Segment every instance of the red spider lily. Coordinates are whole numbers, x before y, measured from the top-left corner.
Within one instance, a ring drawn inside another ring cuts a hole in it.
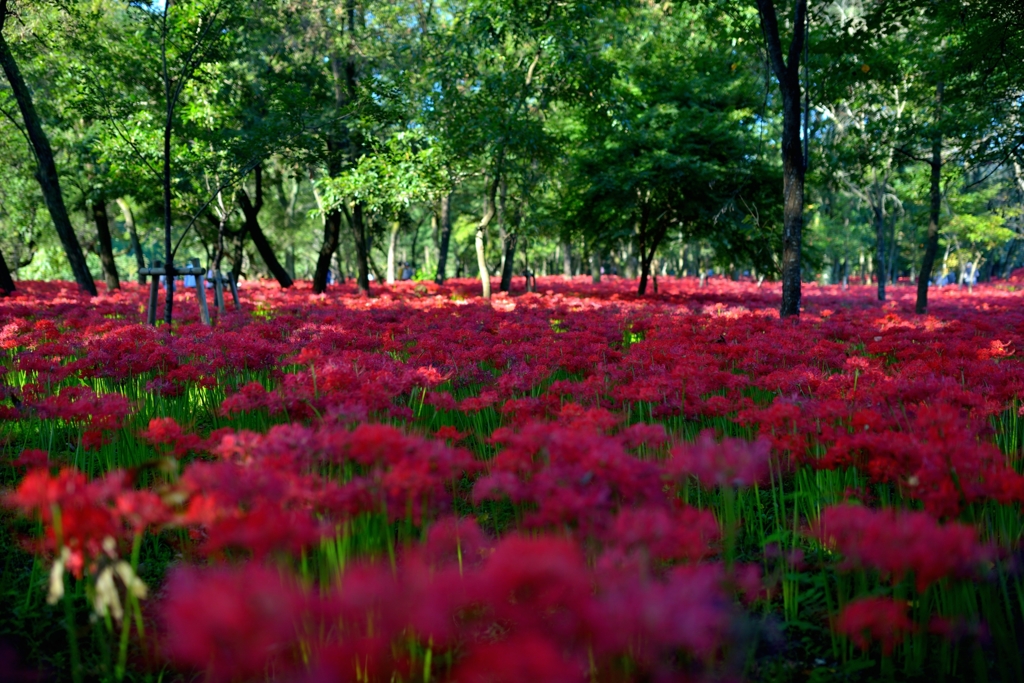
[[[449,426],[442,426],[436,430],[434,434],[435,438],[457,442],[466,438],[470,434],[458,431],[455,427]]]
[[[125,472],[115,472],[95,481],[87,481],[85,475],[75,470],[63,469],[54,476],[45,468],[30,470],[16,489],[4,497],[4,504],[17,510],[23,515],[40,519],[45,527],[41,548],[50,553],[58,553],[62,545],[70,550],[72,556],[67,566],[79,579],[86,562],[104,555],[103,543],[106,538],[121,539],[125,534],[127,520],[142,525],[158,521],[164,517],[162,511],[149,512],[145,517],[139,515],[129,496],[125,497],[127,480]]]
[[[836,631],[848,637],[860,648],[866,650],[874,641],[880,644],[883,656],[891,655],[896,646],[909,634],[915,631],[916,627],[907,614],[908,606],[906,602],[883,597],[866,597],[852,601],[843,609],[836,621]]]
[[[131,407],[127,399],[116,393],[98,395],[90,388],[83,386],[65,387],[58,395],[46,397],[36,401],[26,402],[26,407],[34,410],[41,419],[60,419],[85,425],[94,430],[114,430],[120,428],[125,417],[130,413]]]
[[[713,431],[703,431],[695,444],[678,446],[672,450],[672,456],[665,469],[674,476],[693,476],[705,486],[748,486],[758,483],[766,483],[769,477],[770,445],[764,440],[749,442],[739,439],[726,438],[720,442],[715,441]]]
[[[170,452],[176,457],[180,457],[190,452],[207,452],[219,445],[222,439],[230,434],[233,430],[227,429],[215,430],[209,437],[205,439],[195,434],[185,432],[179,424],[172,418],[152,418],[149,423],[147,429],[140,432],[139,436],[145,441],[155,446],[170,447]]]
[[[642,554],[655,561],[684,560],[696,562],[710,555],[721,536],[715,516],[710,512],[684,506],[676,510],[669,511],[661,508],[644,508],[622,511],[616,516],[607,533],[606,540],[609,546],[627,554]]]
[[[976,575],[980,566],[991,558],[991,550],[979,542],[976,528],[956,523],[941,525],[928,513],[870,509],[853,505],[841,505],[824,509],[818,522],[810,531],[816,538],[834,548],[845,556],[849,565],[876,570],[898,582],[913,573],[918,591],[924,591],[927,587],[944,578],[966,578]]]
[[[473,649],[453,674],[453,680],[463,683],[568,683],[588,681],[588,665],[584,658],[569,659],[562,653],[558,643],[535,634],[529,633],[494,643],[485,643]]]
[[[253,564],[238,570],[227,568],[201,570],[183,567],[176,568],[169,576],[161,606],[161,618],[165,653],[174,661],[206,671],[209,680],[216,682],[260,677],[268,671],[288,672],[299,660],[297,629],[309,600],[304,593],[273,570]]]
[[[476,680],[487,674],[481,662],[490,660],[501,680],[518,680],[522,672],[559,681],[585,675],[590,664],[610,665],[628,655],[641,675],[663,676],[678,668],[680,652],[697,668],[713,663],[725,643],[736,610],[725,589],[726,579],[719,565],[675,569],[658,581],[623,572],[620,568],[590,569],[571,540],[547,537],[528,539],[512,536],[475,562],[430,567],[416,554],[394,571],[385,565],[361,564],[348,567],[337,586],[321,596],[309,594],[275,571],[258,566],[199,570],[181,567],[173,569],[160,609],[167,653],[174,662],[204,669],[213,681],[260,677],[268,671],[300,680],[386,680],[406,667],[398,646],[413,637],[437,650],[455,652],[455,679]],[[297,655],[305,651],[309,669],[303,675]],[[515,651],[524,660],[500,666]]]
[[[12,463],[17,467],[31,469],[40,469],[49,466],[49,456],[48,452],[40,449],[24,449]]]

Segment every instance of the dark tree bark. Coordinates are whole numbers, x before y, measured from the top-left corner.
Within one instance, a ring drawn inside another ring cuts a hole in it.
[[[51,147],[34,106],[31,93],[23,78],[9,46],[2,33],[7,14],[7,0],[0,0],[0,63],[22,115],[24,125],[37,161],[36,177],[52,220],[65,252],[77,284],[94,297],[97,291],[93,278],[88,269],[84,253],[71,224],[63,198]]]
[[[141,271],[145,267],[145,259],[140,240],[138,235],[133,213],[130,206],[124,198],[119,198],[116,201],[121,211],[125,225],[129,233],[130,240],[136,264],[137,271]],[[140,285],[146,285],[146,275],[137,274],[137,280]]]
[[[245,219],[245,229],[252,239],[254,245],[271,273],[283,288],[287,288],[293,285],[292,278],[278,260],[258,221],[258,215],[263,205],[262,176],[261,166],[256,166],[255,171],[255,201],[251,201],[245,189],[239,189],[237,197]],[[337,249],[336,241],[332,252]]]
[[[600,255],[596,247],[592,247],[590,255],[590,272],[592,279],[592,283],[596,284],[600,283],[601,277],[601,262]]]
[[[96,225],[98,238],[99,253],[106,285],[108,292],[120,288],[119,278],[114,258],[113,249],[105,198],[101,194],[92,204],[93,219]]]
[[[173,302],[175,269],[173,262],[174,255],[172,245],[172,202],[171,185],[172,181],[171,170],[171,145],[173,130],[173,117],[176,95],[172,95],[171,80],[167,65],[167,53],[166,16],[168,5],[164,5],[164,33],[161,46],[164,93],[166,106],[163,136],[162,180],[164,219],[165,279],[166,277],[164,322],[170,327],[173,317]]]
[[[783,117],[782,147],[784,182],[782,277],[783,288],[780,315],[784,317],[800,314],[801,286],[801,255],[806,162],[801,140],[801,87],[799,75],[801,54],[804,48],[807,16],[807,0],[795,0],[793,35],[787,57],[783,52],[774,0],[756,0],[771,65],[779,85],[782,97]]]
[[[245,234],[243,229],[236,238],[232,263],[231,275],[237,283],[242,272],[242,268],[244,257]]]
[[[938,249],[939,229],[939,222],[941,206],[941,172],[943,163],[942,158],[942,137],[940,132],[936,132],[932,146],[932,155],[930,163],[930,196],[929,223],[923,258],[919,277],[915,310],[919,314],[927,313],[928,299],[928,289]],[[944,85],[941,81],[936,88],[936,119],[940,119]]]
[[[434,281],[439,285],[444,284],[449,246],[452,228],[450,207],[451,197],[450,193],[441,198],[440,211],[440,222],[439,251],[437,271]]]
[[[343,60],[340,54],[334,54],[330,57],[335,103],[339,111],[356,99],[358,81],[356,28],[360,19],[358,3],[354,0],[345,0],[342,28],[348,39],[348,53]],[[320,293],[326,292],[327,278],[333,254],[340,242],[342,212],[347,213],[347,208],[341,206],[335,208],[325,216],[323,244],[318,258],[313,280],[313,292]],[[330,177],[335,178],[341,173],[343,158],[355,164],[361,153],[361,145],[357,132],[346,126],[327,137],[327,172]],[[368,293],[369,288],[366,240],[362,206],[356,202],[349,220],[356,243],[357,286],[359,291]]]
[[[884,199],[884,188],[876,187],[878,195],[872,207],[874,217],[876,238],[875,251],[875,267],[877,274],[877,297],[879,301],[885,301],[886,295],[886,276],[887,272],[885,254],[885,222]]]
[[[340,237],[341,217],[341,211],[336,209],[330,212],[325,216],[323,241],[319,254],[313,280],[313,291],[318,294],[327,291],[327,278],[333,256],[338,247]]]
[[[650,277],[651,266],[656,251],[667,231],[667,224],[662,221],[655,221],[656,225],[651,230],[650,221],[651,208],[649,202],[644,202],[641,211],[640,223],[638,231],[638,243],[640,254],[640,278],[638,286],[638,295],[642,296],[646,294],[647,283]]]
[[[1,251],[0,254],[0,292],[7,294],[14,292],[16,288],[10,271]]]
[[[502,272],[499,290],[503,292],[510,292],[514,268],[514,261],[515,253],[518,237],[518,230],[513,225],[513,229],[506,232],[504,243],[504,261],[502,267]]]
[[[356,248],[357,290],[362,293],[369,294],[369,246],[367,238],[363,205],[359,202],[355,202],[349,221]]]

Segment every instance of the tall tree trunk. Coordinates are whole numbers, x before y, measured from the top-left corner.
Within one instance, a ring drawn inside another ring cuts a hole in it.
[[[645,201],[641,210],[641,218],[638,233],[638,245],[640,253],[640,279],[638,285],[638,295],[643,296],[646,292],[647,283],[651,273],[651,264],[658,247],[668,228],[655,227],[654,231],[650,230],[650,203]]]
[[[358,201],[354,203],[350,219],[350,223],[356,248],[357,290],[362,293],[369,294],[369,246],[366,231],[363,205]]]
[[[100,258],[108,293],[109,292],[120,288],[119,278],[114,258],[113,249],[105,198],[101,195],[92,202],[92,213],[97,230]]]
[[[409,250],[408,263],[408,267],[411,273],[410,277],[414,276],[416,271],[418,270],[415,265],[415,261],[417,258],[417,251],[418,241],[422,226],[422,221],[414,226],[413,225],[412,234],[412,242]],[[400,276],[404,279],[404,274]],[[406,217],[408,220],[408,216],[406,213]]]
[[[485,256],[485,239],[488,226],[496,212],[495,202],[500,176],[495,174],[494,179],[488,183],[488,192],[484,199],[484,212],[477,226],[475,234],[475,246],[479,277],[481,282],[483,298],[489,299],[491,295],[490,275]]]
[[[504,243],[504,256],[500,286],[500,291],[510,293],[514,268],[514,259],[518,236],[517,226],[512,226],[512,229],[506,231]]]
[[[482,288],[482,298],[489,299],[491,295],[490,276],[485,256],[485,236],[488,219],[486,222],[482,220],[476,229],[474,242],[478,268],[478,274]]]
[[[237,194],[237,198],[245,219],[245,230],[251,237],[254,245],[271,273],[279,283],[282,288],[287,288],[293,285],[292,278],[277,258],[258,221],[258,216],[263,204],[263,198],[260,166],[255,168],[256,182],[256,194],[255,202],[251,201],[245,189],[240,189]],[[338,248],[335,243],[334,249]]]
[[[163,11],[164,17],[161,41],[161,56],[164,93],[166,106],[163,136],[162,181],[164,220],[164,238],[165,260],[164,265],[166,282],[164,323],[170,326],[172,322],[173,308],[174,279],[175,271],[173,260],[172,237],[171,150],[173,127],[174,100],[172,94],[172,77],[168,70],[167,57],[167,15],[169,4],[164,4]]]
[[[138,235],[133,213],[130,206],[124,198],[118,198],[116,201],[121,211],[125,226],[128,231],[132,249],[136,264],[137,269],[141,271],[145,267],[145,259],[140,241]],[[137,274],[137,280],[140,285],[145,285],[146,281],[146,276]]]
[[[894,286],[898,280],[898,275],[896,267],[896,257],[898,249],[898,234],[896,225],[897,221],[897,216],[894,211],[890,216],[889,245],[889,250],[886,271],[889,283]]]
[[[572,267],[571,243],[569,239],[564,239],[561,244],[563,273],[563,278],[567,280],[571,279],[573,274]]]
[[[326,291],[328,275],[333,256],[338,247],[340,236],[341,212],[338,208],[326,214],[324,222],[324,232],[322,245],[319,254],[313,280],[313,292],[318,294]]]
[[[450,205],[451,199],[451,192],[442,197],[440,205],[440,226],[438,260],[437,272],[434,280],[436,284],[440,285],[444,283],[451,233],[452,229]]]
[[[877,276],[877,297],[879,301],[885,301],[886,295],[885,238],[885,227],[884,194],[881,188],[875,187],[878,195],[872,207],[874,217],[876,242],[875,247],[875,260]]]
[[[1,251],[0,254],[0,293],[9,294],[15,291],[15,285],[10,271]]]
[[[590,273],[593,285],[601,282],[601,263],[600,254],[597,247],[592,247],[590,253]]]
[[[780,87],[783,110],[782,150],[784,178],[784,193],[782,275],[783,292],[780,313],[782,318],[800,314],[801,290],[801,255],[806,163],[804,150],[801,144],[802,103],[799,73],[801,56],[805,44],[807,21],[807,0],[794,0],[795,4],[793,34],[787,57],[784,58],[774,0],[756,0],[772,68]]]
[[[237,283],[242,272],[244,256],[245,232],[243,228],[240,232],[236,239],[232,263],[231,275]]]
[[[389,234],[389,239],[387,256],[386,277],[387,284],[394,284],[396,279],[396,250],[401,221],[396,219],[392,224]]]
[[[88,269],[85,256],[70,221],[60,187],[52,149],[36,112],[30,91],[23,78],[2,32],[7,14],[7,1],[0,2],[0,63],[21,112],[26,131],[37,161],[36,178],[40,186],[47,207],[69,262],[72,272],[79,287],[95,297],[97,290],[91,274]]]
[[[917,295],[915,309],[916,313],[923,314],[927,312],[928,287],[930,282],[938,247],[941,200],[942,140],[941,132],[937,132],[933,137],[930,180],[930,201],[928,230],[918,283]],[[944,83],[940,81],[936,89],[936,123],[941,117],[941,113]]]

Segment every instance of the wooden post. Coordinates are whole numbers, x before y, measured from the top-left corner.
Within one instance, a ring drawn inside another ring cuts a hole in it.
[[[226,309],[226,304],[224,296],[224,285],[229,285],[232,295],[235,309],[240,311],[241,309],[236,282],[233,273],[229,272],[227,276],[219,272],[215,272],[207,276],[205,279],[215,284],[215,298],[218,309],[222,314]]]
[[[219,314],[224,314],[226,310],[224,301],[223,280],[221,275],[218,273],[211,278],[214,285],[215,303]]]
[[[236,310],[241,311],[240,301],[239,299],[237,283],[235,276],[233,272],[229,272],[228,277],[229,283],[231,288],[233,299]]]
[[[193,278],[196,290],[197,299],[199,306],[201,322],[207,326],[211,325],[211,320],[208,308],[208,304],[205,292],[205,280],[207,272],[205,268],[201,267],[199,259],[190,259],[188,268],[183,273],[186,277],[190,276]]]
[[[167,269],[163,266],[162,262],[155,261],[152,267],[140,269],[139,274],[143,276],[148,276],[152,278],[150,287],[149,308],[147,319],[148,324],[156,326],[156,313],[159,284],[159,277],[166,274]],[[202,277],[206,275],[206,270],[201,267],[191,265],[184,268],[176,268],[175,272],[179,274],[197,276],[197,294],[199,301],[201,321],[207,325],[211,324]],[[173,278],[167,278],[166,286],[173,287]]]

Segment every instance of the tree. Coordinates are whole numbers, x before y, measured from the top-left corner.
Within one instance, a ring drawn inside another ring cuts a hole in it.
[[[15,291],[15,285],[11,275],[11,273],[2,252],[0,252],[0,292],[7,294],[9,294]]]
[[[247,234],[252,240],[271,273],[281,286],[285,288],[292,286],[293,282],[289,273],[282,267],[260,225],[258,217],[263,205],[263,195],[262,166],[257,165],[254,171],[255,189],[255,200],[251,200],[246,189],[242,186],[237,193],[237,199],[244,215],[244,222],[243,236]]]
[[[782,98],[783,121],[782,126],[782,152],[784,187],[782,253],[781,273],[783,288],[780,315],[784,317],[799,315],[801,291],[801,253],[804,205],[804,184],[807,162],[801,134],[802,112],[800,73],[801,55],[804,50],[807,30],[807,0],[793,0],[794,15],[788,52],[784,54],[774,0],[756,0],[770,65],[777,81]]]
[[[603,50],[603,56],[615,74],[612,85],[591,102],[589,97],[574,110],[574,120],[556,123],[569,134],[564,147],[573,151],[570,156],[575,177],[570,181],[566,220],[578,226],[592,257],[592,276],[597,280],[600,274],[600,253],[616,242],[624,242],[634,251],[639,269],[638,294],[645,295],[658,248],[672,231],[691,239],[713,239],[734,254],[745,251],[746,233],[760,233],[760,228],[742,220],[762,199],[758,194],[762,182],[774,175],[756,156],[755,109],[759,100],[756,82],[737,63],[738,56],[725,47],[740,30],[714,6],[694,5],[667,11],[656,7],[634,16],[629,28],[622,31],[616,44]],[[766,264],[752,250],[748,252],[762,266]]]
[[[29,140],[35,155],[37,164],[36,176],[46,204],[78,285],[87,292],[95,296],[97,292],[92,276],[88,269],[82,249],[70,221],[63,196],[51,146],[35,107],[31,92],[21,73],[17,62],[4,34],[8,18],[12,15],[9,0],[0,0],[0,64],[21,112],[25,133]]]

